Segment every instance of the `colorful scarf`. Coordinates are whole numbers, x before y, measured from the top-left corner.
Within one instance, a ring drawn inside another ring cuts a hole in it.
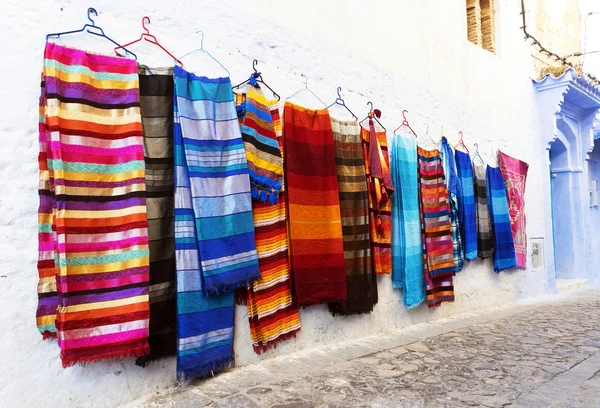
[[[487,194],[486,165],[481,165],[473,164],[473,171],[475,182],[475,195],[477,206],[477,238],[478,256],[483,259],[493,257],[494,245],[492,229],[489,210],[488,207]]]
[[[289,266],[284,185],[282,185],[277,203],[272,205],[255,199],[252,203],[256,242],[261,278],[251,283],[240,295],[246,303],[249,317],[250,332],[254,351],[258,354],[276,346],[279,342],[295,337],[300,327],[300,318],[298,309],[292,298],[292,291],[289,273]],[[261,134],[269,133],[276,140],[279,151],[279,142],[282,131],[280,117],[276,102],[264,102],[268,107],[269,116],[262,121],[264,128],[259,130]],[[243,94],[236,95],[237,107],[244,103]]]
[[[167,356],[175,355],[176,351],[176,294],[175,279],[176,275],[174,231],[174,170],[173,147],[173,68],[150,68],[138,66],[142,123],[144,134],[145,170],[146,178],[146,198],[150,258],[150,286],[149,290],[150,312],[149,340],[150,354],[137,359],[136,364],[144,366],[149,362]]]
[[[465,259],[471,261],[477,258],[478,253],[477,244],[477,217],[476,212],[473,173],[471,160],[469,154],[455,149],[455,154],[458,177],[459,177],[461,190],[461,199],[459,203],[459,216],[461,231],[462,241],[464,245],[464,251]]]
[[[450,208],[440,152],[436,150],[430,151],[417,147],[419,184],[420,192],[424,274],[425,278],[427,302],[429,307],[435,307],[446,301],[450,302],[454,301],[453,275],[454,269],[452,230],[450,218]]]
[[[327,110],[311,110],[286,102],[284,107],[283,126],[285,153],[285,180],[287,191],[289,222],[290,256],[297,302],[299,306],[305,306],[346,300],[346,283],[340,205],[335,163],[335,150],[330,118]]]
[[[122,58],[97,55],[53,44],[46,43],[40,105],[40,156],[39,258],[38,267],[40,280],[38,288],[40,299],[37,316],[39,330],[46,337],[58,336],[63,366],[109,359],[141,356],[149,353],[148,338],[149,303],[148,299],[149,259],[143,143],[137,68],[135,61]]]
[[[499,166],[505,185],[509,202],[509,212],[511,223],[511,229],[515,248],[517,267],[522,269],[526,269],[527,259],[527,244],[526,221],[524,195],[525,191],[528,168],[528,164],[524,162],[509,156],[498,150],[499,162]]]
[[[260,276],[255,241],[248,169],[229,78],[211,79],[197,76],[176,65],[174,72],[175,89],[174,108],[175,202],[175,243],[177,268],[177,369],[179,378],[188,379],[194,376],[203,376],[212,371],[229,367],[233,362],[234,291],[227,291],[249,283]]]
[[[516,267],[516,261],[514,245],[511,229],[507,197],[503,179],[499,169],[488,165],[487,170],[487,198],[494,239],[494,270],[498,272]]]
[[[462,239],[460,231],[459,211],[458,210],[460,201],[462,201],[462,188],[458,177],[456,165],[452,147],[450,146],[446,137],[442,137],[440,153],[442,161],[444,174],[446,178],[446,184],[449,194],[449,200],[451,220],[452,234],[454,257],[454,273],[460,272],[464,266],[464,252]]]
[[[377,302],[377,289],[376,274],[372,271],[368,211],[368,194],[365,176],[365,168],[360,131],[360,127],[356,121],[342,121],[331,118],[331,124],[334,138],[336,169],[339,192],[341,213],[347,290],[347,298],[346,302],[330,303],[329,308],[333,315],[345,315],[370,313]]]
[[[374,269],[377,274],[390,274],[392,269],[391,236],[392,232],[391,215],[391,197],[394,191],[389,170],[389,161],[386,131],[376,133],[373,120],[369,117],[369,131],[361,127],[361,131],[369,197],[369,216],[371,239],[371,255]]]
[[[272,204],[276,204],[283,180],[283,161],[277,140],[272,129],[272,121],[269,108],[260,88],[249,85],[244,103],[243,111],[244,115],[241,130],[250,174],[251,192],[254,199]]]
[[[409,309],[415,308],[426,299],[426,291],[423,270],[423,246],[421,232],[421,223],[419,207],[419,182],[417,164],[417,142],[415,138],[395,135],[392,144],[392,152],[391,175],[393,183],[396,187],[396,191],[392,198],[392,223],[394,227],[392,231],[392,254],[393,258],[392,271],[392,282],[393,288],[403,289],[405,306]]]

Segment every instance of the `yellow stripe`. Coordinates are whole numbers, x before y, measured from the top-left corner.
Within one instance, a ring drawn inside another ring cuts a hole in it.
[[[127,186],[120,187],[114,188],[104,188],[82,187],[76,187],[64,186],[62,194],[73,195],[98,196],[111,196],[122,195],[127,193],[141,191],[145,191],[145,183],[138,183]]]
[[[128,172],[116,174],[94,173],[69,172],[60,170],[61,175],[65,180],[86,181],[109,182],[117,182],[124,181],[135,178],[145,178],[145,169],[139,169]],[[56,189],[58,195],[60,190],[64,186],[57,185]],[[60,171],[56,171],[57,175]]]
[[[112,272],[133,268],[149,266],[149,257],[143,257],[124,261],[104,264],[72,266],[64,267],[59,268],[59,276],[78,275]]]
[[[36,319],[38,327],[39,326],[43,326],[51,324],[55,324],[56,316],[55,314],[50,314],[52,315],[38,316]]]
[[[253,154],[251,151],[246,151],[246,155],[248,160],[252,162],[258,167],[266,169],[274,173],[279,175],[283,175],[283,170],[282,166],[276,164],[271,162],[266,161]]]
[[[89,303],[85,304],[68,306],[58,306],[60,313],[67,313],[83,311],[95,310],[115,307],[134,304],[137,303],[148,302],[149,297],[147,294],[134,297],[102,302]]]
[[[124,81],[102,80],[95,79],[86,74],[72,74],[66,73],[56,68],[48,67],[44,69],[44,74],[48,77],[55,77],[66,82],[78,82],[88,84],[99,89],[117,89],[122,90],[135,89],[139,88],[139,80]]]
[[[126,208],[111,210],[58,210],[58,217],[63,218],[97,218],[95,219],[104,218],[108,218],[119,217],[134,214],[146,214],[146,206],[134,206]]]
[[[95,124],[108,125],[125,125],[135,123],[139,123],[141,119],[139,107],[133,107],[125,109],[102,110],[90,107],[83,108],[81,104],[74,104],[64,103],[58,106],[49,106],[47,116],[52,117],[58,117],[65,120],[82,121],[90,122]]]

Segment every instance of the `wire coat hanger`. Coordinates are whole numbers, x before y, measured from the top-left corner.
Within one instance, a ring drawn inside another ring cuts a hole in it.
[[[204,34],[205,33],[201,30],[197,30],[195,34],[201,33],[201,44],[200,48],[192,50],[181,57],[178,59],[180,60],[196,52],[202,52],[206,54],[227,72],[228,76],[230,76],[230,73],[228,69],[211,54],[203,48]]]
[[[338,96],[333,103],[328,106],[327,105],[327,109],[334,105],[338,105],[343,107],[352,115],[355,120],[358,120],[358,117],[349,109],[345,103],[344,99],[341,98],[341,87],[337,87],[337,94]]]
[[[486,163],[481,156],[479,152],[479,148],[478,143],[474,143],[475,153],[472,162],[474,163],[477,158],[480,160],[482,165],[485,165]]]
[[[398,130],[399,129],[404,126],[408,127],[414,136],[416,138],[417,138],[417,134],[416,133],[412,128],[407,120],[405,114],[409,111],[405,109],[405,110],[402,111],[403,120],[401,124],[395,129],[393,133],[395,134]]]
[[[287,101],[298,94],[303,91],[307,91],[313,95],[326,109],[328,107],[327,106],[312,90],[308,89],[308,84],[307,86],[308,79],[307,75],[303,73],[301,75],[304,79],[304,84],[305,86],[286,98]]]
[[[429,133],[429,124],[427,124],[426,133],[426,135],[436,147],[437,148],[439,148],[439,143],[440,145],[441,139],[440,142],[436,142]]]
[[[378,109],[373,109],[373,103],[370,101],[368,101],[367,104],[370,108],[368,115],[358,124],[362,124],[365,120],[370,119],[374,119],[384,131],[388,131],[386,129],[381,123],[381,122],[377,119],[381,117],[381,111]]]
[[[467,147],[464,143],[463,138],[463,132],[461,131],[458,132],[460,138],[457,144],[456,143],[454,147],[455,151],[457,148],[458,147],[462,146],[466,151],[466,152],[470,154],[470,153]]]
[[[269,85],[265,83],[262,77],[262,73],[257,71],[256,66],[258,63],[257,59],[254,59],[252,64],[254,72],[248,79],[244,81],[239,84],[232,87],[232,89],[236,89],[245,84],[253,81],[254,80],[257,82],[262,83],[268,89],[269,89],[279,102],[281,98]]]
[[[57,39],[62,35],[67,35],[86,31],[87,33],[95,35],[104,38],[108,40],[117,46],[121,48],[128,54],[133,56],[137,61],[137,55],[134,53],[123,47],[117,42],[106,35],[103,30],[100,26],[96,26],[94,21],[91,16],[98,16],[98,13],[96,9],[90,6],[87,10],[87,17],[91,24],[87,23],[79,30],[74,30],[63,32],[47,34],[46,37],[47,42],[51,37],[55,37]]]
[[[114,48],[115,54],[118,49],[123,49],[123,48],[144,40],[159,47],[161,49],[183,67],[183,63],[179,60],[170,52],[162,46],[154,35],[150,34],[149,30],[146,26],[146,24],[150,24],[151,20],[148,16],[144,16],[142,20],[142,27],[145,32],[146,33],[142,32],[139,38],[126,44],[122,46],[118,46]]]

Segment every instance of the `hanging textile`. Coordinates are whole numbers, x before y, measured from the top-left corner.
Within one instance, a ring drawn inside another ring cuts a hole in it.
[[[346,300],[346,284],[340,206],[335,164],[335,151],[330,118],[327,110],[311,110],[286,102],[284,108],[283,127],[285,158],[285,177],[289,214],[290,257],[296,297],[299,307]]]
[[[279,193],[283,180],[283,161],[277,140],[272,129],[266,129],[273,126],[269,108],[265,105],[266,101],[259,89],[249,84],[243,110],[243,123],[241,129],[249,168],[252,197],[257,200],[273,204],[277,203]]]
[[[517,267],[522,269],[526,269],[527,259],[527,244],[526,221],[524,195],[525,191],[528,168],[528,164],[522,161],[507,155],[498,150],[499,166],[505,184],[509,205],[509,212],[511,223],[511,229],[515,248]]]
[[[475,203],[474,183],[472,165],[471,159],[469,154],[455,149],[457,172],[459,178],[461,191],[461,199],[459,202],[459,211],[460,229],[461,233],[465,259],[471,261],[477,258],[478,254],[477,243],[477,219]]]
[[[405,137],[398,135],[394,135],[392,145],[391,177],[396,190],[392,198],[392,223],[394,227],[392,231],[392,284],[394,288],[403,289],[404,301],[405,306],[409,309],[415,308],[426,299],[426,291],[423,270],[423,246],[421,232],[421,223],[419,205],[419,183],[417,165],[417,140],[412,137]]]
[[[488,165],[487,170],[487,198],[494,240],[494,270],[498,272],[516,267],[516,261],[514,245],[511,229],[507,197],[503,179],[499,169]]]
[[[458,273],[464,268],[464,249],[460,231],[459,210],[459,203],[462,199],[462,190],[458,176],[455,160],[452,147],[450,146],[446,137],[442,137],[440,151],[446,183],[449,194],[450,213],[452,229],[452,236],[454,252],[454,272]]]
[[[391,236],[392,232],[391,215],[391,197],[394,191],[389,170],[389,161],[386,131],[376,132],[373,119],[369,117],[369,130],[361,127],[361,133],[367,178],[367,184],[369,195],[369,216],[371,240],[371,253],[373,268],[377,274],[390,274],[392,270]]]
[[[40,241],[38,326],[45,337],[55,336],[52,313],[56,313],[56,327],[63,366],[109,359],[141,356],[149,352],[148,339],[149,304],[148,299],[148,245],[143,140],[139,103],[138,75],[135,61],[122,58],[97,55],[47,42],[45,50],[40,111]]]
[[[473,172],[475,183],[475,193],[477,213],[477,245],[479,258],[483,259],[492,257],[494,250],[494,243],[489,210],[488,207],[487,195],[486,166],[482,165],[473,164]]]
[[[452,231],[450,216],[450,208],[440,152],[436,150],[430,151],[417,147],[419,187],[421,206],[421,216],[423,251],[423,258],[427,303],[429,307],[437,307],[443,302],[454,302],[453,274],[454,270]]]
[[[343,121],[332,118],[331,123],[334,138],[336,170],[339,191],[344,251],[347,292],[347,298],[345,302],[329,303],[329,309],[335,315],[346,315],[367,313],[372,311],[374,306],[377,302],[377,287],[376,274],[372,271],[369,227],[368,206],[368,193],[365,177],[365,168],[360,131],[360,127],[356,121]]]
[[[175,94],[174,103],[175,207],[175,243],[177,268],[177,370],[179,378],[186,379],[229,367],[233,362],[234,291],[226,292],[260,277],[255,242],[248,169],[229,78],[211,79],[197,76],[177,66],[174,70]]]
[[[298,309],[292,298],[292,291],[289,273],[289,266],[284,185],[278,192],[279,200],[274,204],[252,200],[255,235],[261,278],[251,283],[240,295],[244,297],[248,311],[251,337],[254,351],[259,354],[287,339],[295,337],[300,327],[300,318]],[[278,151],[280,151],[281,121],[276,101],[266,102],[259,88],[255,88],[249,95],[250,103],[246,105],[245,94],[235,94],[238,113],[243,112],[238,107],[252,105],[252,109],[260,110],[263,119],[259,122],[243,115],[242,119],[245,127],[248,121],[255,128],[257,133],[275,141]],[[255,125],[260,122],[260,127]]]
[[[150,312],[149,335],[150,354],[137,359],[136,364],[144,366],[149,362],[167,356],[173,356],[176,352],[176,342],[175,321],[176,311],[174,219],[174,170],[173,147],[173,68],[150,68],[143,66],[138,66],[140,90],[140,105],[144,138],[144,146],[146,185],[146,201],[148,222],[150,287],[149,292]]]

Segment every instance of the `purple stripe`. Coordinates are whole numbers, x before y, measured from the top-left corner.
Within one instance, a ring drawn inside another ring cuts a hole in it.
[[[115,300],[138,296],[148,294],[149,289],[147,285],[143,287],[134,288],[117,291],[105,292],[107,293],[92,294],[77,296],[64,297],[61,302],[63,306],[67,306],[100,302]]]
[[[114,104],[121,104],[139,102],[139,88],[133,88],[124,90],[114,89],[99,89],[85,83],[73,82],[65,82],[53,77],[46,77],[46,94],[58,94],[65,97],[72,98],[86,99],[97,103]]]
[[[106,280],[124,277],[139,274],[144,274],[149,272],[149,267],[140,267],[127,269],[119,271],[102,273],[88,274],[73,275],[63,276],[57,276],[57,283],[62,284],[67,284],[70,282],[82,282],[93,281]]]
[[[67,201],[57,200],[57,210],[81,210],[90,211],[113,210],[121,209],[136,206],[145,205],[145,197],[134,197],[129,199],[110,202],[89,202]]]
[[[56,311],[59,301],[58,303],[58,298],[50,298],[55,300],[53,305],[45,306],[39,306],[36,313],[36,317],[53,315],[56,314],[57,310]]]
[[[134,178],[130,179],[121,181],[107,182],[83,181],[79,180],[71,180],[59,179],[55,180],[55,185],[61,185],[69,187],[77,187],[100,188],[112,188],[128,186],[140,183],[145,183],[145,178]]]
[[[58,295],[50,297],[39,297],[38,300],[38,308],[42,308],[49,307],[53,306],[55,310],[58,303]]]

